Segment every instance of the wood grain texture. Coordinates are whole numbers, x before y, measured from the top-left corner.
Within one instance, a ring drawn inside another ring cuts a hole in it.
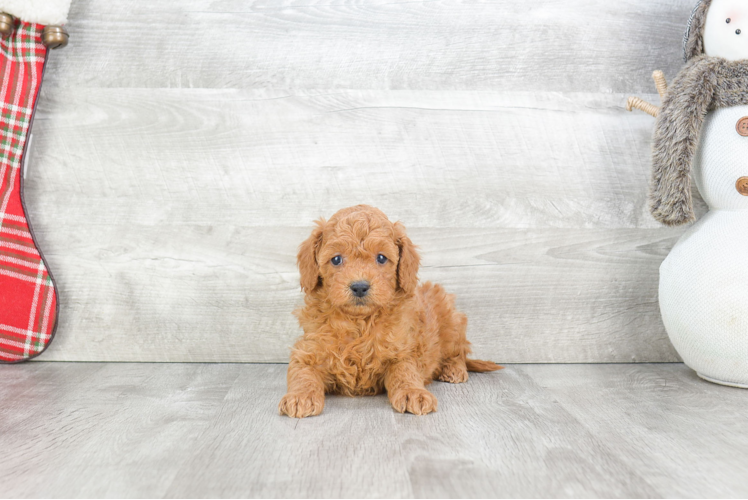
[[[51,360],[159,361],[164,360],[249,362],[287,360],[288,350],[300,332],[291,311],[302,302],[295,262],[296,242],[303,239],[308,229],[180,227],[178,233],[159,227],[129,231],[126,227],[106,226],[97,230],[93,241],[69,238],[65,252],[49,254],[50,265],[61,271],[58,282],[65,309],[61,315],[60,334],[44,358]],[[503,362],[661,361],[679,359],[661,329],[656,284],[659,263],[674,242],[673,232],[668,236],[660,230],[549,230],[481,229],[466,230],[416,229],[410,234],[425,250],[421,278],[444,284],[470,318],[468,334],[477,355]]]
[[[514,365],[497,374],[474,375],[463,385],[435,383],[430,388],[439,399],[439,412],[423,417],[395,414],[385,396],[365,398],[328,397],[322,416],[298,421],[276,415],[277,402],[285,390],[285,365],[105,364],[35,363],[22,366],[0,367],[0,482],[0,497],[168,497],[269,497],[273,498],[380,497],[406,498],[535,497],[626,497],[745,497],[748,493],[748,439],[744,434],[748,404],[744,391],[707,384],[682,365]]]
[[[503,362],[613,362],[678,360],[662,327],[657,306],[658,265],[683,231],[659,228],[646,209],[652,118],[623,110],[628,93],[655,92],[649,74],[654,67],[676,72],[680,32],[690,1],[636,1],[612,4],[588,1],[484,2],[249,2],[194,0],[133,6],[125,1],[82,0],[75,2],[69,27],[75,43],[52,57],[37,117],[26,199],[42,247],[61,288],[60,333],[45,359],[84,361],[284,361],[298,330],[290,313],[300,300],[293,255],[314,219],[358,202],[375,205],[406,225],[425,256],[422,278],[445,283],[471,318],[469,334],[479,355]],[[130,34],[131,43],[121,44],[106,33]]]
[[[345,0],[189,0],[137,3],[106,0],[76,0],[70,15],[71,44],[50,71],[48,85],[55,87],[350,89],[395,90],[482,90],[596,92],[642,92],[652,90],[650,74],[657,68],[672,76],[682,64],[681,42],[693,0],[632,0],[624,2],[603,2],[595,0],[534,0],[528,3],[514,0],[439,0],[435,1]]]
[[[646,208],[652,117],[626,113],[623,95],[484,92],[394,92],[352,91],[300,94],[272,91],[112,89],[45,90],[36,127],[34,160],[44,172],[29,182],[29,200],[45,225],[44,214],[59,221],[75,221],[83,217],[93,225],[123,223],[179,226],[183,224],[306,227],[321,215],[330,215],[340,208],[362,202],[374,204],[411,227],[619,228],[658,227]]]
[[[678,360],[663,331],[656,302],[657,268],[681,231],[660,229],[646,213],[646,138],[651,119],[624,115],[617,96],[509,94],[505,93],[349,92],[289,96],[270,92],[209,90],[100,90],[52,91],[40,111],[34,159],[45,166],[44,175],[34,170],[27,180],[29,207],[68,308],[61,315],[61,332],[46,359],[90,361],[284,361],[298,330],[290,313],[300,301],[294,255],[314,219],[359,202],[373,203],[409,226],[425,257],[422,277],[447,284],[471,318],[470,335],[479,354],[504,362],[669,361]],[[576,136],[587,137],[588,144],[577,144]]]
[[[541,387],[551,392],[557,404],[578,420],[584,422],[591,433],[605,438],[608,447],[615,449],[624,462],[634,464],[636,471],[646,471],[646,481],[663,497],[703,498],[710,497],[741,497],[748,495],[748,462],[745,457],[748,446],[748,437],[744,432],[748,419],[748,400],[745,390],[734,390],[704,383],[692,371],[677,365],[641,369],[637,366],[621,366],[615,370],[597,366],[586,369],[579,366],[546,366],[530,367],[532,379]],[[648,396],[657,393],[657,402]],[[727,463],[733,464],[734,468],[725,469]],[[648,451],[641,450],[644,443]]]

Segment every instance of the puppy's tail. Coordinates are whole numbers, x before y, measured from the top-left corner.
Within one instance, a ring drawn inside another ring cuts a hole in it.
[[[476,360],[467,359],[466,362],[467,370],[470,372],[476,372],[480,373],[497,371],[503,369],[504,367],[490,361]]]

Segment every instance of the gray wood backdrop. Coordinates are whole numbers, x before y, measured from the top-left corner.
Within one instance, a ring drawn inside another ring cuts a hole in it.
[[[299,331],[291,312],[301,300],[294,254],[316,218],[353,204],[369,202],[405,224],[424,255],[421,278],[444,282],[470,317],[469,335],[477,355],[501,362],[646,362],[678,360],[662,326],[657,303],[658,266],[683,230],[661,228],[648,215],[646,202],[652,117],[625,112],[625,98],[633,93],[659,103],[650,75],[659,68],[671,79],[681,67],[681,36],[694,0],[385,1],[381,0],[186,0],[174,1],[74,0],[70,23],[71,46],[52,55],[36,121],[26,187],[31,219],[60,288],[62,306],[58,336],[43,360],[284,362]]]

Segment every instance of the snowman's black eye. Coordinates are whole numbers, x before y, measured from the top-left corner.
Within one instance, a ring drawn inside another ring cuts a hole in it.
[[[387,257],[382,254],[379,254],[377,257],[377,262],[380,264],[384,264],[388,261]]]
[[[726,22],[728,25],[731,21],[731,18],[727,18]]]
[[[342,264],[342,257],[340,255],[333,257],[331,260],[331,264],[336,267]]]
[[[739,29],[737,31],[736,29],[736,34],[739,35],[743,32]]]

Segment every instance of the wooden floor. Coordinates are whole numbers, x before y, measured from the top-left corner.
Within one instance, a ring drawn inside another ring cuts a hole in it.
[[[385,396],[359,399],[329,397],[322,416],[299,421],[276,415],[276,405],[284,391],[285,365],[93,364],[34,363],[0,368],[0,497],[237,497],[241,496],[304,497],[747,497],[748,489],[748,392],[704,383],[683,365],[514,365],[497,374],[475,375],[463,386],[435,383],[432,389],[441,402],[438,413],[421,418],[393,413]]]

